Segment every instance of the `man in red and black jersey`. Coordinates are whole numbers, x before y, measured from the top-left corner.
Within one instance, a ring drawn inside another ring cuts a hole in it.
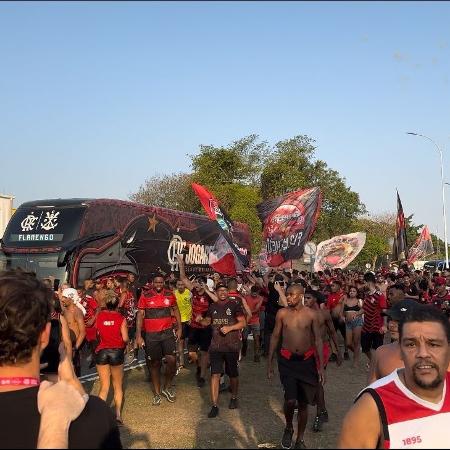
[[[196,375],[198,387],[203,387],[206,382],[206,375],[209,362],[208,352],[211,341],[212,335],[211,327],[203,325],[195,320],[199,316],[204,318],[211,304],[217,301],[217,297],[211,292],[207,286],[207,281],[205,277],[199,277],[193,282],[186,276],[185,269],[185,264],[182,255],[177,255],[180,273],[180,278],[192,294],[192,317],[189,324],[188,346],[190,361],[196,361],[197,365]],[[197,356],[197,351],[199,351],[199,359]]]
[[[177,323],[176,335],[179,340],[181,336],[181,318],[173,292],[164,289],[164,278],[158,274],[153,280],[153,289],[144,290],[139,299],[136,332],[136,341],[138,346],[145,347],[146,358],[149,363],[149,370],[154,389],[154,396],[152,404],[156,406],[161,404],[161,393],[172,404],[175,400],[175,394],[171,386],[172,381],[176,371],[176,342],[173,330],[172,314],[176,319]],[[161,389],[160,376],[160,370],[163,356],[167,363],[163,389]]]
[[[431,300],[431,304],[435,307],[439,309],[443,312],[449,317],[450,315],[450,295],[447,290],[446,285],[446,277],[436,277],[434,281],[435,289],[435,294]]]
[[[361,336],[361,344],[362,350],[371,362],[372,356],[372,350],[374,351],[383,344],[384,336],[385,332],[387,331],[386,316],[383,317],[387,309],[387,303],[386,298],[381,292],[376,289],[376,279],[374,273],[368,272],[363,276],[367,287],[367,292],[363,300],[364,320]]]
[[[80,298],[80,302],[86,311],[84,318],[86,334],[85,341],[89,347],[91,354],[91,359],[90,363],[89,368],[95,367],[95,349],[97,346],[97,337],[96,320],[97,316],[100,311],[100,308],[96,300],[93,296],[89,295],[84,287],[80,287],[78,291]],[[91,279],[86,281],[92,281]]]

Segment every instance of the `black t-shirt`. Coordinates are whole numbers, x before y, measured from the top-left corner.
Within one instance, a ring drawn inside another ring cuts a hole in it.
[[[206,314],[206,317],[211,317],[212,339],[209,351],[212,352],[239,352],[240,348],[240,331],[238,330],[231,331],[224,336],[219,330],[224,326],[230,326],[234,325],[238,322],[237,317],[241,316],[245,316],[242,306],[238,301],[228,299],[210,305]]]
[[[268,300],[266,306],[266,315],[274,316],[275,317],[279,309],[283,308],[278,304],[279,300],[279,295],[277,291],[275,290],[273,282],[269,282],[268,287],[269,294],[268,296]]]
[[[40,422],[40,416],[37,406],[37,399],[38,387],[33,387],[20,390],[0,393],[0,449],[36,448],[37,444]],[[97,397],[91,395],[85,408],[78,418],[71,425],[69,431],[69,448],[92,449],[122,448],[118,427],[110,410],[104,401]]]

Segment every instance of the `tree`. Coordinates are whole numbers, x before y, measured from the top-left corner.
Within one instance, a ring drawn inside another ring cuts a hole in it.
[[[155,175],[148,179],[142,184],[137,192],[130,195],[130,200],[149,205],[158,206],[173,209],[194,212],[200,212],[201,206],[191,187],[192,175],[184,173],[177,173],[168,175]]]
[[[259,178],[269,150],[265,142],[259,143],[257,135],[252,135],[233,142],[226,147],[218,147],[201,145],[199,153],[191,156],[193,172],[192,176],[193,180],[209,189],[217,198],[233,220],[245,223],[249,226],[251,232],[252,246],[253,253],[259,253],[261,248],[261,225],[257,213],[256,206],[261,200],[259,185]]]

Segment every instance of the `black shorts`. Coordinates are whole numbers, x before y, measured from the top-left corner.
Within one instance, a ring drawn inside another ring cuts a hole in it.
[[[317,394],[319,382],[318,372],[314,355],[305,360],[288,360],[279,355],[278,362],[278,368],[281,382],[283,386],[285,394],[285,400],[290,401],[297,400],[301,404],[315,405],[317,402]]]
[[[102,349],[95,355],[95,359],[96,365],[103,365],[118,366],[124,364],[124,349]]]
[[[187,339],[189,335],[189,331],[190,327],[189,326],[189,322],[183,322],[181,323],[182,329],[181,341]]]
[[[383,345],[384,337],[384,335],[380,333],[376,332],[362,332],[361,335],[361,343],[362,351],[365,353],[369,353],[371,349],[375,350],[379,347]]]
[[[129,340],[132,341],[135,339],[136,333],[136,327],[134,326],[132,327],[128,327],[128,332]]]
[[[188,339],[188,346],[191,350],[195,348],[195,351],[198,347],[200,350],[204,352],[208,351],[211,343],[212,336],[212,332],[210,327],[204,328],[196,328],[190,327]]]
[[[239,376],[238,364],[239,356],[239,352],[209,352],[209,355],[211,367],[211,374],[224,374],[224,362],[225,364],[225,373],[231,378],[235,378]]]
[[[147,359],[151,361],[154,360],[161,360],[165,356],[176,356],[176,343],[175,336],[170,336],[165,338],[161,340],[150,340],[146,334],[144,336],[145,346],[144,348]]]

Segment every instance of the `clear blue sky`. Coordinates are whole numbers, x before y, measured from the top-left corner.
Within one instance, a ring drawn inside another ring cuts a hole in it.
[[[433,232],[442,233],[440,178],[438,153],[428,141],[404,135],[405,131],[419,131],[435,139],[443,148],[448,182],[450,177],[450,3],[430,2],[322,2],[312,3],[277,2],[69,3],[11,3],[0,3],[0,192],[16,195],[15,205],[32,199],[56,197],[94,197],[127,198],[149,175],[189,170],[187,154],[196,153],[200,144],[224,145],[254,132],[271,143],[302,133],[317,139],[317,156],[343,175],[372,213],[395,211],[395,187],[399,189],[406,215],[414,212],[416,222],[428,224]]]

